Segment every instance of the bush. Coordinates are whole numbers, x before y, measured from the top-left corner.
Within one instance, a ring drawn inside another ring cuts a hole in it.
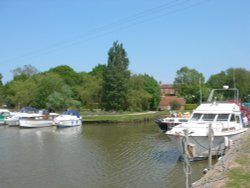
[[[184,109],[188,111],[192,111],[193,109],[197,108],[198,105],[196,104],[185,104]]]

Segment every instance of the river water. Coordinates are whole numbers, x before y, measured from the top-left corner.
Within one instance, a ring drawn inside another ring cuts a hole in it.
[[[183,169],[183,164],[178,160],[179,154],[175,147],[166,136],[161,132],[157,125],[153,123],[147,124],[123,125],[87,125],[85,124],[81,127],[58,129],[54,127],[31,129],[22,129],[15,127],[0,126],[0,187],[3,188],[116,188],[120,187],[125,188],[180,188],[185,187],[185,175]],[[190,182],[193,182],[202,176],[202,170],[207,166],[207,162],[195,162],[191,164],[192,169]]]

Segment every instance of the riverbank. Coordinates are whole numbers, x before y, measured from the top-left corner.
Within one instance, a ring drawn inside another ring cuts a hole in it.
[[[149,111],[145,112],[127,113],[118,113],[100,114],[96,113],[90,114],[81,114],[83,118],[84,123],[141,123],[153,121],[155,119],[161,116],[167,115],[169,113],[166,111]]]
[[[192,188],[200,188],[207,187],[211,188],[224,187],[224,188],[239,187],[243,188],[250,187],[249,183],[250,175],[250,144],[249,146],[250,140],[250,128],[242,137],[238,143],[233,144],[231,148],[227,151],[225,156],[220,158],[217,163],[213,167],[213,168],[198,181],[192,184]]]

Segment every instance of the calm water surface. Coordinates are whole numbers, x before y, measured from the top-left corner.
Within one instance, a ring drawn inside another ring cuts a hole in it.
[[[31,129],[22,129],[15,127],[0,126],[0,188],[7,188],[83,188],[115,188],[119,187],[126,188],[173,188],[185,187],[185,176],[183,170],[183,165],[178,159],[179,155],[175,147],[165,135],[161,132],[155,123],[150,124],[126,125],[84,125],[80,127],[61,129],[54,127]],[[202,170],[207,166],[207,162],[196,162],[192,164],[192,171],[191,180],[192,182],[200,178]]]

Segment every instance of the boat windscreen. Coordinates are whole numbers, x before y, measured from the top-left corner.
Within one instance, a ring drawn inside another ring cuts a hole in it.
[[[191,118],[192,121],[198,121],[200,118],[202,114],[198,113],[194,113]]]
[[[229,115],[230,114],[218,114],[217,121],[228,121]]]
[[[213,121],[216,115],[217,114],[204,114],[202,118],[203,121]]]

